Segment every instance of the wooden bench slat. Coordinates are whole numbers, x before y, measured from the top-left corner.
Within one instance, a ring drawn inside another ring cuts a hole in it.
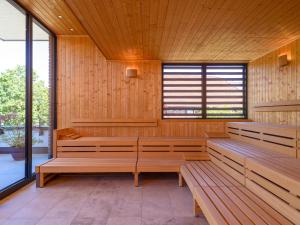
[[[186,168],[196,181],[199,187],[200,186],[241,186],[241,184],[236,181],[230,176],[217,167],[214,166],[212,162],[208,161],[200,161],[202,162],[196,161],[198,162],[190,162],[180,168]]]
[[[287,202],[294,207],[300,209],[300,202],[298,197],[290,194],[289,192],[281,187],[278,186],[256,174],[250,171],[247,171],[246,174],[247,178],[253,181],[258,184],[262,187],[269,190],[272,193],[277,196],[280,196],[281,199]]]
[[[256,203],[263,211],[270,215],[277,221],[281,224],[285,225],[289,225],[293,224],[287,219],[280,214],[274,209],[264,201],[252,192],[250,191],[246,188],[239,188],[239,191],[243,193],[245,196],[249,196],[247,197],[253,200],[252,201]]]
[[[212,189],[212,187],[201,187],[205,194],[216,207],[217,205],[217,209],[221,212],[223,217],[224,217],[228,224],[233,225],[239,225],[241,224],[236,217],[232,213],[224,204],[222,199],[220,199]],[[197,196],[197,191],[195,195]],[[198,188],[197,190],[199,190]]]
[[[299,224],[300,218],[300,213],[295,209],[291,207],[284,202],[280,199],[276,197],[271,193],[267,191],[261,187],[250,180],[248,179],[246,179],[246,187],[261,198],[266,202],[272,205],[272,207],[278,211],[287,218],[291,221],[295,223],[295,224]]]
[[[265,177],[275,183],[289,190],[299,196],[300,196],[300,178],[298,172],[299,174],[300,168],[300,161],[297,159],[287,159],[275,160],[272,162],[262,159],[256,159],[250,158],[246,160],[246,165],[247,169],[251,170]],[[296,161],[294,160],[299,161],[299,166],[297,166],[293,168],[292,163]],[[287,163],[290,162],[290,164]]]
[[[225,187],[221,189],[217,187],[212,187],[212,189],[216,194],[222,201],[231,212],[238,220],[241,224],[251,224],[253,225],[253,223],[245,213],[240,208],[241,206],[232,199],[232,196],[228,195],[228,197],[226,191],[227,187]],[[247,214],[247,209],[246,212]],[[248,210],[249,212],[249,209]]]
[[[263,148],[268,149],[272,151],[282,153],[289,156],[296,157],[297,155],[297,127],[293,126],[268,124],[252,122],[242,123],[244,122],[229,122],[226,126],[226,130],[229,135],[232,139],[238,140]]]
[[[206,186],[207,184],[207,182],[205,178],[199,174],[199,173],[191,163],[188,163],[190,164],[186,164],[188,165],[186,166],[191,173],[195,180],[196,180],[197,184],[196,186]]]
[[[198,181],[196,180],[194,176],[191,172],[190,169],[187,168],[189,167],[183,166],[180,168],[180,173],[183,178],[184,176],[184,179],[187,184],[191,190],[192,194],[195,192],[191,189],[193,189],[199,185]]]
[[[195,188],[195,198],[202,210],[206,217],[206,218],[210,225],[223,225],[227,224],[228,225],[232,225],[226,221],[223,215],[223,213],[221,213],[215,205],[207,195],[204,191],[202,187],[199,186]]]
[[[262,209],[260,205],[259,205],[251,198],[250,198],[240,191],[240,189],[247,189],[243,187],[236,187],[238,188],[232,187],[232,188],[223,190],[228,194],[233,201],[234,201],[242,207],[240,207],[246,214],[246,215],[250,216],[254,223],[257,224],[263,224],[263,223],[275,225],[279,225],[279,223]]]
[[[138,143],[138,151],[137,172],[180,172],[180,166],[184,164],[186,160],[195,159],[193,158],[208,160],[209,158],[205,146],[205,139],[197,137],[140,137]]]
[[[210,172],[214,174],[222,181],[225,186],[241,186],[241,184],[218,167],[214,165],[214,164],[210,162],[211,163],[202,163]]]
[[[192,192],[195,199],[200,206],[207,219],[210,224],[259,224],[278,225],[283,224],[290,225],[293,223],[283,216],[288,214],[286,213],[282,215],[265,202],[265,199],[261,199],[250,191],[245,187],[233,179],[230,175],[226,173],[211,162],[197,162],[191,162],[183,165],[181,169],[182,175]],[[296,214],[292,214],[293,217]],[[287,218],[291,219],[291,216]]]

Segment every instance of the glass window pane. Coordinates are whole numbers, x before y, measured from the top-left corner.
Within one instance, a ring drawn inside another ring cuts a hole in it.
[[[33,24],[33,88],[32,111],[32,170],[34,173],[35,166],[47,160],[50,153],[50,140],[49,142],[50,136],[50,93],[49,89],[50,77],[50,37],[48,33],[35,21]]]
[[[0,83],[0,190],[1,190],[25,177],[25,67],[26,45],[25,41],[26,35],[26,16],[20,11],[6,1],[2,0],[0,3]]]

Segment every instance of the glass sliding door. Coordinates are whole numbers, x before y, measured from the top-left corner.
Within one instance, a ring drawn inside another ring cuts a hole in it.
[[[50,157],[50,153],[51,141],[52,133],[50,119],[50,97],[51,71],[51,65],[52,61],[50,56],[51,48],[51,36],[45,28],[40,24],[36,21],[33,21],[33,25],[32,29],[33,39],[32,45],[33,49],[32,61],[33,65],[32,86],[32,170],[34,173],[35,166],[45,161]]]
[[[0,3],[0,191],[17,182],[25,178],[25,108],[25,92],[26,84],[25,80],[26,76],[26,18],[25,14],[5,0],[1,0]]]
[[[55,76],[55,35],[48,30],[35,19],[30,13],[25,10],[14,1],[10,0],[0,0],[0,199],[4,197],[33,180],[35,166],[42,163],[50,158],[52,154],[52,128],[54,126],[54,101],[55,85],[54,74]]]

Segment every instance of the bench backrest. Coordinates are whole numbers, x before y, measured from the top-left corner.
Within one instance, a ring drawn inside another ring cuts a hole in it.
[[[278,125],[261,123],[251,122],[230,122],[226,124],[226,132],[231,138],[239,140],[262,147],[271,150],[276,151],[295,157],[297,156],[297,130],[295,126]]]
[[[75,130],[70,128],[63,129],[57,130],[54,133],[55,148],[54,150],[55,152],[54,156],[60,158],[76,157],[85,158],[132,158],[137,159],[137,149],[138,137],[81,137]]]
[[[195,138],[171,137],[140,137],[138,145],[139,151],[138,156],[139,160],[142,159],[167,159],[190,160],[209,160],[205,147],[205,143],[206,145],[205,139],[199,137]]]

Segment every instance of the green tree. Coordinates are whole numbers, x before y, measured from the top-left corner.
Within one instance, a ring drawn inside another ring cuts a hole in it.
[[[24,126],[25,118],[25,66],[17,66],[13,69],[10,69],[0,73],[0,126]],[[49,101],[48,88],[43,80],[42,81],[34,71],[33,76],[33,92],[32,107],[32,111],[33,119],[32,117],[33,126],[47,126],[49,122]]]

